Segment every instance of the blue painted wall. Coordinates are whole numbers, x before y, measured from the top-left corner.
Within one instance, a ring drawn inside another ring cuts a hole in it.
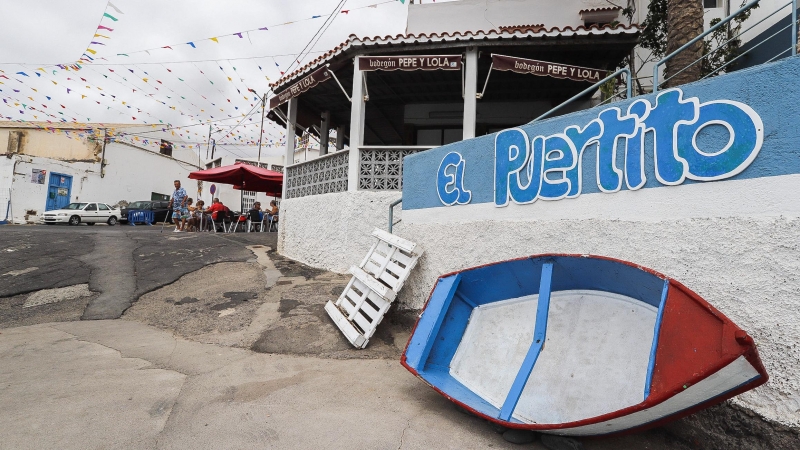
[[[697,97],[701,103],[717,100],[734,100],[750,106],[764,122],[764,143],[758,155],[745,170],[729,179],[757,178],[800,173],[800,61],[799,57],[791,57],[780,61],[682,86],[683,98]],[[465,189],[471,192],[470,204],[494,202],[495,134],[452,144],[407,157],[404,161],[403,206],[405,210],[439,207],[444,206],[437,192],[437,174],[444,156],[453,151],[460,153],[464,160],[463,183]],[[610,105],[582,111],[519,127],[531,138],[561,133],[569,126],[584,127]],[[582,166],[583,179],[582,194],[600,192],[596,182],[595,151],[584,155]],[[645,170],[647,181],[643,188],[671,188],[656,181],[652,150],[652,134],[648,134],[646,145]],[[708,127],[698,135],[698,143],[701,148],[704,141],[718,141],[722,134],[714,127]],[[630,103],[642,98],[656,104],[653,94],[611,104],[625,111]],[[622,160],[618,157],[617,166],[623,166]],[[697,181],[685,180],[687,184]],[[725,181],[712,181],[719,184]]]

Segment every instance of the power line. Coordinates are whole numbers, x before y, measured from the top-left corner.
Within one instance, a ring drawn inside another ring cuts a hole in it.
[[[301,51],[298,55],[299,57],[294,59],[293,61],[286,70],[285,73],[290,73],[292,69],[295,64],[300,64],[299,59],[303,57],[303,54],[309,47],[317,36],[320,34],[327,24],[328,26],[328,21],[333,22],[341,9],[348,0],[341,0],[337,5],[329,16],[323,24],[312,37],[311,39]]]
[[[294,53],[290,53],[288,54],[262,55],[256,56],[234,58],[214,59],[186,60],[165,61],[157,62],[125,62],[113,63],[109,62],[105,63],[98,63],[86,64],[87,67],[100,66],[107,66],[142,65],[173,64],[178,64],[204,62],[217,62],[235,60],[243,60],[262,59],[278,57],[293,56],[297,56],[300,54]],[[12,62],[0,62],[0,65],[23,65],[32,66],[36,65],[44,67],[49,67],[56,66],[59,64],[49,63]],[[326,53],[323,51],[316,51],[314,52],[307,52],[310,53]]]
[[[267,31],[270,27],[274,28],[284,26],[301,22],[313,20],[327,16],[326,23],[333,15],[339,15],[338,6],[334,11],[327,15],[316,15],[307,18],[255,28],[232,33],[220,34],[213,37],[207,37],[151,48],[140,50],[130,51],[117,53],[117,56],[122,55],[128,56],[130,54],[160,50],[168,48],[172,49],[173,46],[188,45],[189,42],[199,42],[213,39],[217,39],[221,37],[236,36],[243,37],[240,35],[247,33],[261,31]],[[387,0],[379,3],[352,8],[351,11],[369,8],[374,8],[380,5],[389,3],[393,3],[397,0]],[[341,3],[346,3],[346,0]]]

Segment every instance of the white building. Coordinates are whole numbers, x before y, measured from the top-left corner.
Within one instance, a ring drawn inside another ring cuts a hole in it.
[[[116,131],[131,130],[131,126],[107,124],[60,124],[3,122],[0,126],[0,196],[0,219],[15,223],[36,223],[44,211],[57,209],[75,201],[96,201],[113,205],[128,202],[163,198],[172,194],[174,180],[181,180],[192,197],[194,180],[188,180],[188,173],[199,169],[197,154],[189,148],[174,145],[170,156],[159,152],[160,139],[132,139],[136,145],[111,139],[103,146],[103,129]]]

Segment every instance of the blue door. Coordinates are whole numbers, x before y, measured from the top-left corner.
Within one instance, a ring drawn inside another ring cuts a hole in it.
[[[66,206],[70,203],[71,194],[72,176],[56,173],[50,173],[49,178],[48,195],[46,205],[46,211],[60,209]]]

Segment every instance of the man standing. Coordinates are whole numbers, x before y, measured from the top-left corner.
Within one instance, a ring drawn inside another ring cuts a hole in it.
[[[186,207],[186,203],[188,196],[184,188],[181,187],[181,182],[175,179],[174,184],[175,190],[172,195],[170,202],[170,206],[173,210],[172,218],[176,226],[174,232],[179,232],[183,231],[181,220],[181,216],[188,214]]]

